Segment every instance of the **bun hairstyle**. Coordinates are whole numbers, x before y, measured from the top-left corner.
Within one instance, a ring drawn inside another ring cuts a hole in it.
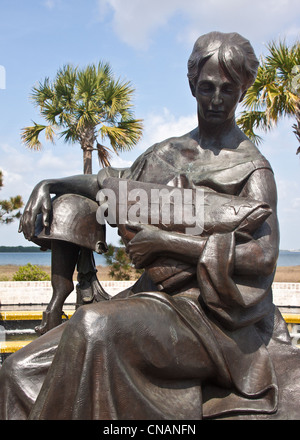
[[[226,74],[237,84],[242,86],[246,90],[254,83],[257,73],[259,63],[252,47],[249,41],[237,33],[231,33],[211,32],[198,38],[194,45],[192,53],[188,61],[188,77],[193,96],[201,69],[207,60],[217,52],[220,65]]]

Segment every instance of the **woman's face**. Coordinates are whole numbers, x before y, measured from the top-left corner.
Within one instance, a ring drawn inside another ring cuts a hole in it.
[[[236,108],[238,104],[242,99],[244,90],[225,74],[221,68],[218,59],[217,54],[215,54],[206,61],[200,73],[195,90],[195,94],[198,104],[198,114],[204,121],[216,124],[221,124],[234,117]]]

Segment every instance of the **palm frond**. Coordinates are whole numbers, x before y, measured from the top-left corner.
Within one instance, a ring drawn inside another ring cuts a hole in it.
[[[57,104],[57,102],[52,100],[53,101],[46,101],[41,109],[41,114],[49,124],[57,124],[57,121],[59,117],[62,113],[64,111],[62,107]]]
[[[40,110],[41,115],[49,125],[39,125],[35,123],[32,127],[27,127],[22,130],[22,140],[29,148],[40,149],[39,135],[44,129],[46,140],[54,142],[56,133],[67,142],[80,142],[82,148],[92,148],[96,140],[96,131],[101,132],[102,139],[106,137],[110,140],[112,148],[115,152],[130,149],[137,143],[141,136],[143,127],[141,121],[134,119],[132,100],[134,90],[130,82],[119,79],[115,80],[109,63],[100,62],[97,66],[93,64],[81,69],[68,64],[59,69],[55,78],[52,82],[47,78],[32,89],[32,98],[35,104]],[[110,152],[98,145],[97,148],[100,161],[103,166],[109,164]]]
[[[53,143],[54,143],[54,138],[55,140],[57,126],[55,125],[49,125],[45,127],[45,136],[46,140],[48,140]]]
[[[95,96],[97,92],[98,84],[97,77],[95,73],[95,68],[91,66],[86,67],[88,68],[78,71],[78,74],[76,83],[76,87],[77,99],[82,100],[85,102],[89,102]]]
[[[72,143],[79,142],[80,140],[76,126],[71,125],[66,129],[61,131],[60,136],[58,137],[65,139],[63,140],[67,143]]]
[[[254,132],[255,127],[267,131],[277,124],[280,118],[287,116],[295,116],[295,103],[297,97],[293,89],[292,85],[295,75],[295,66],[300,64],[300,45],[297,43],[291,47],[287,46],[284,40],[277,43],[273,41],[268,46],[269,53],[266,57],[261,59],[257,77],[253,85],[247,92],[242,103],[247,111],[243,112],[237,122],[243,131],[253,140],[257,143],[257,138]]]
[[[21,133],[21,138],[23,143],[29,148],[37,151],[41,149],[42,148],[42,144],[39,140],[39,136],[41,132],[45,130],[48,126],[38,124],[34,122],[33,121],[34,125],[32,126],[26,127],[22,129]]]
[[[64,111],[64,113],[72,113],[76,107],[76,103],[75,96],[76,90],[77,68],[74,68],[72,65],[68,64],[58,71],[53,87],[54,89],[55,99],[54,103]]]
[[[295,46],[289,48],[284,40],[279,40],[278,42],[272,41],[267,47],[270,54],[266,56],[265,63],[268,68],[276,69],[278,76],[284,80],[288,80],[290,74],[294,66],[300,62],[296,60]]]
[[[103,109],[105,110],[106,116],[113,124],[119,117],[128,119],[133,116],[132,110],[132,106],[131,101],[134,90],[129,82],[122,83],[120,80],[115,81],[113,79],[107,86],[104,91],[103,96]]]
[[[267,131],[269,129],[268,120],[265,112],[261,111],[243,111],[237,120],[237,124],[246,135],[258,146],[262,141],[262,137],[258,135],[254,132],[254,129],[259,129]]]
[[[112,156],[111,154],[111,150],[108,148],[102,145],[97,142],[97,149],[99,164],[103,167],[111,166],[110,165],[110,160]]]
[[[110,141],[111,145],[115,152],[118,150],[123,151],[128,151],[132,149],[137,143],[141,139],[142,125],[142,120],[129,120],[127,121],[121,121],[115,126],[101,125],[100,132],[103,141],[107,136]]]
[[[256,79],[253,85],[248,89],[243,101],[243,105],[250,110],[258,111],[264,109],[266,105],[266,100],[270,94],[273,85],[276,77],[276,73],[274,69],[266,69],[266,66],[262,63],[259,67]]]
[[[43,108],[46,102],[51,101],[53,98],[54,94],[52,86],[48,77],[46,77],[44,81],[45,82],[39,82],[37,86],[32,87],[32,94],[31,92],[30,98],[34,103],[37,107]]]

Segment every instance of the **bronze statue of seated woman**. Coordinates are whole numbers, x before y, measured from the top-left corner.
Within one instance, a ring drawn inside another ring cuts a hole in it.
[[[270,164],[235,124],[235,109],[255,79],[258,63],[250,43],[238,34],[213,32],[198,38],[188,63],[188,77],[192,93],[197,102],[198,127],[185,135],[168,139],[151,147],[129,168],[120,170],[109,168],[101,170],[98,174],[43,181],[35,187],[23,214],[21,226],[26,238],[36,240],[36,218],[41,213],[39,239],[45,238],[47,227],[52,249],[55,278],[52,282],[56,289],[50,314],[58,311],[77,262],[81,247],[91,249],[101,242],[105,251],[104,225],[89,227],[93,233],[92,244],[71,238],[65,244],[64,237],[51,236],[55,218],[50,217],[53,202],[53,214],[61,197],[72,195],[76,214],[76,200],[88,200],[95,215],[98,208],[96,201],[100,190],[116,189],[120,180],[148,192],[152,187],[195,191],[200,188],[204,199],[202,230],[195,234],[188,233],[173,224],[115,224],[126,243],[127,250],[135,265],[147,269],[132,287],[110,299],[96,285],[90,298],[91,303],[80,306],[69,321],[53,328],[33,342],[7,359],[0,371],[0,419],[123,419],[171,420],[213,418],[299,419],[299,349],[292,346],[284,320],[272,300],[272,287],[279,247],[276,186]],[[50,194],[55,194],[57,201],[51,202]],[[78,225],[83,221],[79,212]]]

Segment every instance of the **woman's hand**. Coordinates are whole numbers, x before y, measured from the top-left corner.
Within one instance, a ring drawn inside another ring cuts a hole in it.
[[[126,226],[130,229],[138,232],[129,242],[126,247],[127,252],[136,268],[143,268],[149,265],[154,260],[157,255],[162,244],[163,238],[163,231],[151,225],[147,225],[136,223],[132,223],[128,222]]]
[[[33,238],[35,231],[35,224],[37,216],[41,212],[43,216],[43,224],[45,227],[49,226],[49,218],[51,207],[51,199],[49,190],[49,186],[47,181],[42,181],[35,187],[26,205],[23,213],[20,220],[19,232],[23,232],[24,235],[27,240],[31,240]]]

